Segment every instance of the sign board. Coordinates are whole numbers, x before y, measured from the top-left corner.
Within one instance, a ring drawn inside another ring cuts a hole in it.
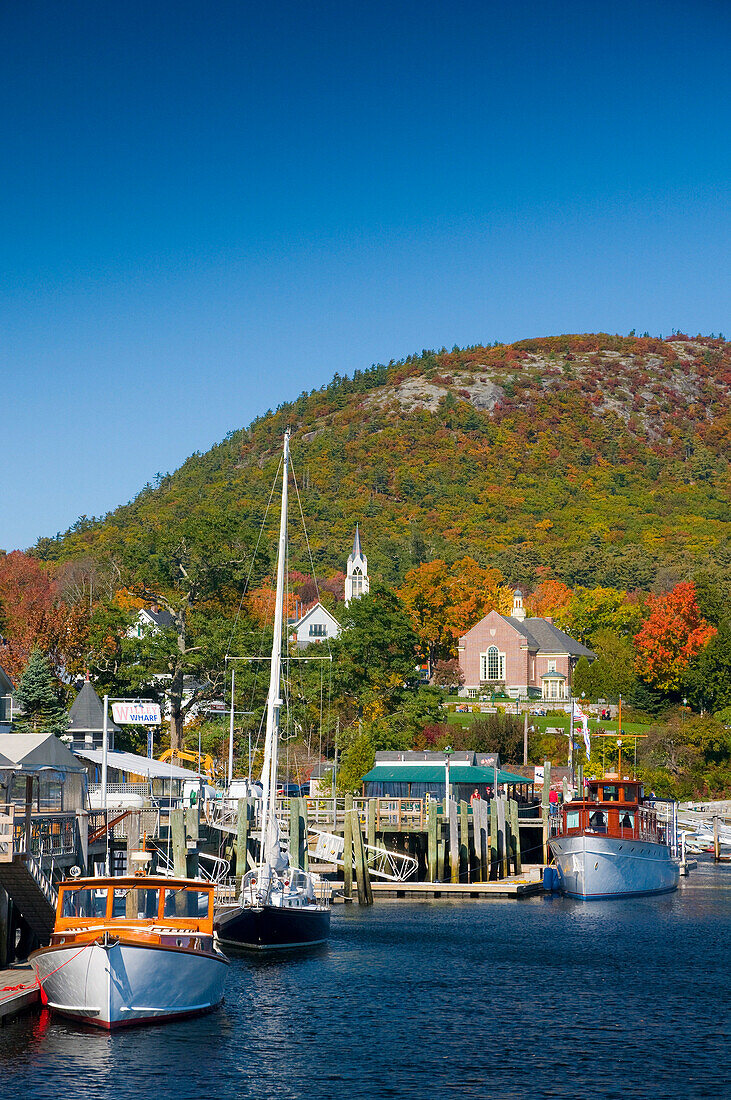
[[[537,785],[544,785],[544,766],[535,766],[534,771],[534,783]]]
[[[161,720],[160,704],[152,703],[128,702],[113,702],[112,707],[113,718],[116,724],[161,725]]]

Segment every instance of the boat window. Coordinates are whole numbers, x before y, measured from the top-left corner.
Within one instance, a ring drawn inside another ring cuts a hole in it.
[[[113,895],[112,916],[121,919],[152,919],[158,916],[159,894],[159,889],[127,887],[129,888],[114,888]]]
[[[579,828],[579,811],[571,811],[567,812],[566,819],[566,825],[567,829]]]
[[[604,785],[603,790],[603,801],[618,801],[618,789],[616,785]]]
[[[627,810],[623,812],[620,812],[619,819],[620,827],[624,829],[634,829],[635,813]]]
[[[635,802],[637,799],[637,790],[635,786],[625,786],[623,796],[625,802]]]
[[[108,890],[104,888],[85,887],[76,889],[67,889],[63,891],[62,910],[62,918],[104,918],[106,914]]]
[[[186,916],[200,919],[208,917],[210,892],[184,888],[165,890],[164,910],[163,916],[167,918]]]

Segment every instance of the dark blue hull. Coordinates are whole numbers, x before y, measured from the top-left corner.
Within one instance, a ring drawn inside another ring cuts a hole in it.
[[[330,929],[330,911],[326,908],[290,908],[266,905],[253,907],[243,906],[220,910],[214,917],[214,928],[223,947],[261,951],[312,947],[327,941]]]

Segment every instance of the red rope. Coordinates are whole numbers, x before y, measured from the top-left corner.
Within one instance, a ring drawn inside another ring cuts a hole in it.
[[[94,941],[92,941],[82,946],[81,949],[68,959],[46,975],[42,980],[38,979],[38,985],[42,988],[44,982],[48,980],[50,977],[76,958],[84,951],[91,946]]]

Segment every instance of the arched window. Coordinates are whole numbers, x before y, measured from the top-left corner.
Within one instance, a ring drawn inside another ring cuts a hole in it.
[[[352,579],[352,590],[354,597],[363,593],[363,576],[361,568],[357,567],[353,570]]]
[[[503,681],[505,678],[505,655],[499,651],[496,646],[491,645],[486,652],[480,655],[480,662],[481,680],[486,681]]]

